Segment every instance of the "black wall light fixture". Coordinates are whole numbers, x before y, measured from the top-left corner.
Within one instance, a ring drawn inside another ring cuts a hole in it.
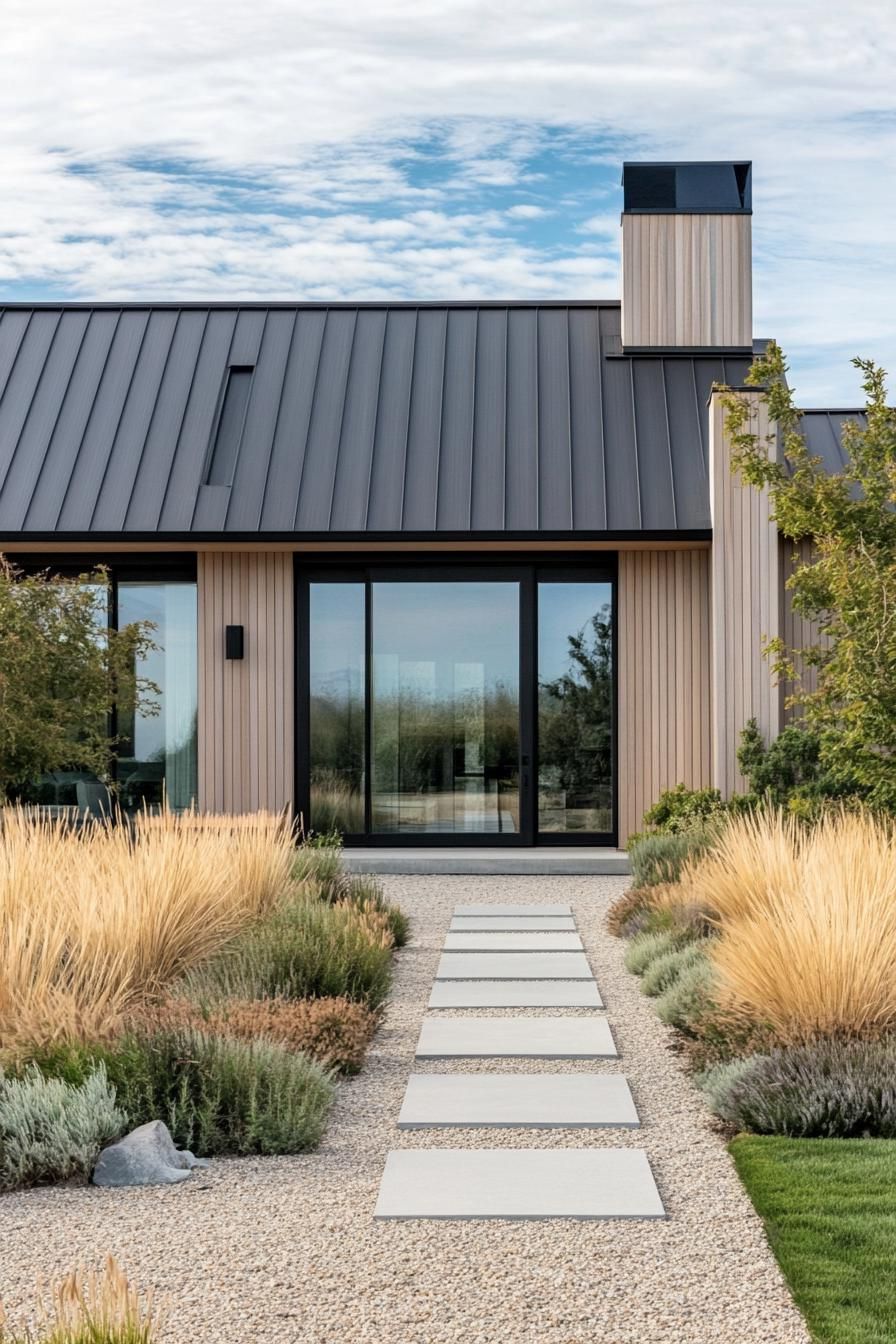
[[[227,625],[225,629],[225,655],[227,660],[242,660],[244,656],[244,627],[240,625]]]

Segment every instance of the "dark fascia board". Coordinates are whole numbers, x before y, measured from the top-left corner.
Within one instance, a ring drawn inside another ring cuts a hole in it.
[[[357,302],[348,300],[332,301],[279,300],[275,301],[249,300],[180,301],[176,300],[129,300],[121,301],[55,300],[4,302],[0,296],[0,311],[34,311],[85,310],[89,311],[152,310],[196,311],[219,310],[256,310],[261,311],[292,310],[369,310],[380,311],[384,309],[429,310],[524,309],[549,308],[566,309],[620,308],[621,299],[586,299],[564,300],[555,299],[471,300],[369,300]]]
[[[752,358],[755,353],[751,347],[726,347],[710,346],[706,347],[626,346],[619,351],[605,354],[607,360],[639,358],[684,358],[688,359],[701,358]]]
[[[863,406],[859,407],[813,407],[801,408],[801,415],[853,415],[862,416],[867,413],[867,408]]]
[[[674,209],[662,207],[655,208],[639,207],[629,207],[621,212],[621,216],[628,215],[678,216],[687,215],[728,215],[749,216],[753,214],[752,208],[730,207],[678,207]]]
[[[472,546],[484,542],[504,542],[517,544],[578,541],[585,542],[709,542],[712,538],[712,529],[646,530],[631,529],[611,531],[492,532],[316,532],[312,533],[278,532],[132,532],[21,532],[0,536],[0,551],[14,549],[17,544],[62,543],[94,544],[99,547],[118,544],[175,544],[199,549],[208,544],[293,544],[298,548],[305,544],[326,542],[346,546],[374,543],[468,542]]]

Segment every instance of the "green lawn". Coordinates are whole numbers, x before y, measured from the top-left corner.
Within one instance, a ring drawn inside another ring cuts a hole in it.
[[[894,1344],[896,1340],[896,1140],[795,1139],[740,1136],[730,1146],[737,1169],[765,1225],[772,1248],[817,1344]]]

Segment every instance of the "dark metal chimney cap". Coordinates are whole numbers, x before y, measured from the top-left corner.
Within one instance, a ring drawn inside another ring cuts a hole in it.
[[[752,166],[751,161],[695,161],[691,162],[627,162],[623,164],[624,213],[752,214],[751,184]]]

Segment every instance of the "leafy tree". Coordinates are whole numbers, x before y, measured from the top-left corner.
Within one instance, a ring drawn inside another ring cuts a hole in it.
[[[751,369],[747,382],[759,389],[778,430],[780,449],[757,433],[749,398],[731,391],[724,398],[732,447],[732,466],[749,486],[769,488],[773,517],[782,535],[795,542],[811,538],[814,554],[808,563],[795,554],[795,569],[788,582],[794,611],[813,622],[819,637],[806,648],[788,649],[780,638],[768,642],[767,652],[777,676],[792,681],[796,688],[788,703],[799,706],[806,731],[817,736],[820,768],[838,789],[858,788],[872,804],[896,810],[896,409],[887,405],[886,373],[869,360],[852,360],[861,373],[866,402],[863,423],[845,423],[843,432],[847,465],[841,473],[827,473],[819,458],[812,456],[800,431],[800,414],[786,380],[787,366],[780,348],[772,343]],[[814,689],[800,680],[800,665],[818,670]]]
[[[113,707],[148,714],[158,711],[151,698],[159,689],[136,672],[140,658],[153,648],[149,622],[132,623],[118,631],[107,628],[108,574],[102,567],[73,579],[43,573],[28,576],[0,555],[0,802],[39,775],[55,770],[80,769],[105,777],[116,742],[109,726]]]

